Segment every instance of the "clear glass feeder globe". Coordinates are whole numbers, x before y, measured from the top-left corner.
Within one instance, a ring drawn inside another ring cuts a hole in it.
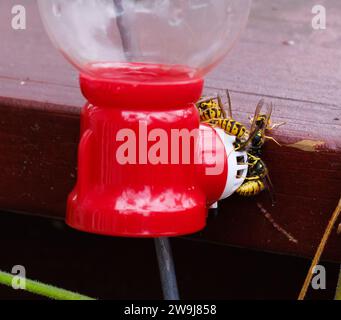
[[[82,72],[95,77],[102,78],[141,81],[177,81],[200,78],[212,69],[229,51],[245,26],[249,15],[251,0],[38,0],[42,20],[53,42],[66,58]]]

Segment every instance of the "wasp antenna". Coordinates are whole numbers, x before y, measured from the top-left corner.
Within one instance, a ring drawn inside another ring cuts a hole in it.
[[[232,120],[233,117],[232,110],[232,103],[230,93],[228,89],[226,89],[226,94],[228,103],[229,111],[229,116]]]

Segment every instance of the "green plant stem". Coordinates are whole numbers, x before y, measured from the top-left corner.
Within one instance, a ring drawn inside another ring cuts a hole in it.
[[[335,300],[341,300],[341,269],[340,267],[340,272],[338,282],[338,284],[336,289]]]
[[[38,295],[43,296],[55,300],[95,300],[95,299],[76,293],[39,282],[31,280],[25,278],[25,291]],[[5,272],[0,271],[0,284],[10,287],[12,287],[12,282],[14,277],[18,278],[19,277]]]

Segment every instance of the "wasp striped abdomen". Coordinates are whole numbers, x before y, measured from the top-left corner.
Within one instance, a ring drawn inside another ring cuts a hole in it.
[[[206,121],[215,120],[221,118],[222,118],[222,112],[220,108],[212,107],[200,112],[202,113],[200,115],[201,121]]]
[[[245,182],[236,192],[240,195],[245,197],[249,197],[257,195],[262,192],[265,188],[265,184],[260,179],[258,180],[254,180]]]
[[[246,128],[243,124],[232,119],[217,119],[217,120],[216,124],[228,134],[235,136],[239,138],[245,137],[244,136],[245,134],[247,129]]]

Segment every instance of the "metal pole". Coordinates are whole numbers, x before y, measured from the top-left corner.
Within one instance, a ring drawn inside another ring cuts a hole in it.
[[[165,300],[179,300],[179,295],[174,265],[169,238],[159,238],[155,240],[155,244],[158,260],[163,292]],[[130,27],[129,21],[126,16],[122,0],[113,0],[114,7],[117,13],[117,26],[119,30],[123,48],[126,57],[128,61],[132,60],[134,56],[139,54],[140,50],[138,44]]]
[[[138,42],[135,38],[130,25],[129,17],[126,13],[123,4],[122,0],[113,0],[115,11],[116,9],[117,18],[116,16],[117,25],[120,35],[122,43],[123,50],[127,61],[133,61],[134,57],[140,55],[140,50]]]
[[[163,294],[165,300],[174,300],[172,301],[180,300],[175,270],[173,258],[170,243],[169,238],[156,238],[155,243],[156,251],[159,265],[160,275],[162,286]]]

